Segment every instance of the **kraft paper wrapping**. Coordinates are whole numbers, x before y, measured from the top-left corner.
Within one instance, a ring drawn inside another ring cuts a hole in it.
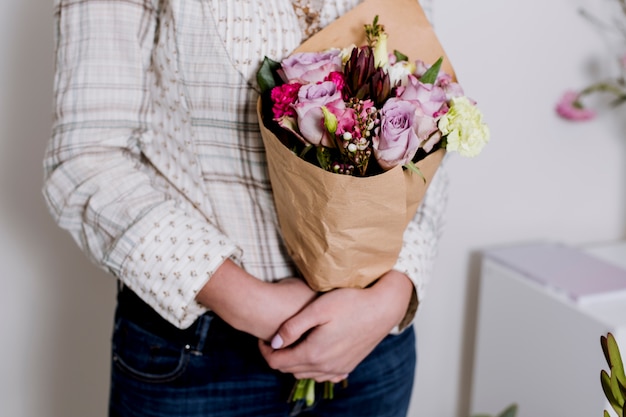
[[[445,153],[443,149],[438,150],[416,164],[424,175],[426,182],[418,175],[399,166],[382,174],[368,177],[356,177],[330,173],[294,155],[273,133],[260,122],[260,127],[266,151],[269,171],[280,229],[289,254],[312,290],[323,291],[344,287],[366,287],[393,267],[402,247],[403,235],[408,223],[413,217]],[[416,0],[366,0],[302,44],[296,51],[321,51],[329,48],[365,44],[364,25],[371,23],[377,14],[388,35],[389,50],[397,49],[413,59],[422,59],[429,65],[445,54],[421,8]],[[452,67],[445,58],[442,68],[453,76]],[[257,108],[258,118],[262,121],[261,100]]]

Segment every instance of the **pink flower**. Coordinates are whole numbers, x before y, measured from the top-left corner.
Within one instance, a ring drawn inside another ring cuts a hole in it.
[[[556,106],[556,112],[562,117],[569,120],[578,121],[584,121],[593,119],[596,115],[594,111],[583,107],[579,100],[579,93],[572,91],[566,91]]]
[[[302,85],[298,83],[291,83],[274,87],[271,91],[271,99],[273,103],[272,109],[275,121],[284,117],[295,117],[296,113],[293,106],[297,98],[299,89]]]
[[[301,135],[307,142],[315,146],[319,146],[334,147],[334,140],[324,126],[324,116],[321,108],[324,106],[331,112],[336,115],[340,115],[345,108],[345,104],[341,98],[341,94],[334,83],[330,81],[326,81],[318,84],[308,84],[303,86],[298,93],[298,102],[295,106],[298,128]]]
[[[343,73],[338,71],[333,71],[326,77],[325,77],[324,81],[330,81],[334,83],[337,87],[338,91],[343,92],[344,84],[345,86],[345,81]]]
[[[438,127],[438,117],[430,116],[424,113],[419,105],[416,110],[415,128],[416,134],[420,142],[420,147],[424,149],[425,152],[430,152],[433,148],[441,139],[442,135]]]
[[[464,96],[464,91],[462,87],[459,83],[453,81],[451,77],[445,77],[440,80],[438,80],[437,85],[442,88],[446,96],[446,101],[450,101],[453,98],[460,97]]]
[[[438,114],[446,103],[447,99],[445,91],[440,87],[430,84],[425,84],[421,82],[415,76],[411,75],[409,76],[407,86],[400,90],[399,97],[405,100],[416,102],[423,110],[426,115],[431,116]]]
[[[420,141],[416,133],[416,115],[417,107],[414,103],[396,98],[390,98],[385,104],[381,110],[381,121],[379,135],[372,138],[372,143],[374,151],[374,155],[381,168],[388,170],[398,165],[404,165],[411,161],[420,145]]]
[[[284,60],[281,65],[283,73],[289,82],[297,81],[303,84],[321,82],[332,72],[341,71],[342,67],[342,61],[339,49],[333,49],[323,52],[306,52],[293,54]]]
[[[354,134],[356,123],[356,111],[352,108],[346,107],[340,114],[336,114],[338,123],[337,126],[336,135],[340,136],[346,133]]]

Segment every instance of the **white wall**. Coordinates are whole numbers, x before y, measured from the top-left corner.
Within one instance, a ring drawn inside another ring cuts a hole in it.
[[[624,191],[626,147],[626,109],[611,112],[588,124],[570,124],[555,118],[552,107],[564,88],[581,86],[591,79],[589,61],[606,62],[606,49],[595,32],[575,12],[582,0],[529,0],[524,2],[435,0],[435,25],[467,93],[478,100],[492,128],[493,141],[478,159],[468,160],[454,157],[449,165],[452,182],[447,229],[429,296],[422,306],[418,321],[420,359],[411,416],[464,417],[469,394],[479,250],[493,245],[547,239],[578,245],[626,238],[626,195]],[[0,293],[0,415],[17,417],[64,417],[105,416],[107,399],[109,339],[114,300],[114,281],[87,262],[65,233],[57,229],[48,215],[41,197],[41,160],[50,125],[52,74],[52,3],[39,0],[4,0],[0,6],[0,261],[3,287]],[[597,7],[608,1],[586,0]]]

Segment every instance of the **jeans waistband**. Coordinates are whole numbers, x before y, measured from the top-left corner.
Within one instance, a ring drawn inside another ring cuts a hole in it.
[[[118,289],[117,300],[116,317],[121,317],[138,325],[147,331],[160,337],[173,342],[188,343],[193,340],[198,340],[197,344],[204,344],[204,339],[208,330],[208,324],[215,318],[213,312],[207,312],[193,323],[190,327],[183,329],[176,327],[165,319],[146,303],[129,288],[121,285]]]

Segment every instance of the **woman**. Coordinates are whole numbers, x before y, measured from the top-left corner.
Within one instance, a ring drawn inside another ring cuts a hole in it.
[[[86,254],[120,281],[112,345],[110,416],[286,416],[292,411],[287,399],[295,377],[337,382],[348,378],[347,388],[338,384],[333,401],[319,401],[302,415],[399,416],[407,413],[415,366],[415,341],[411,322],[432,266],[442,222],[446,193],[445,173],[438,172],[417,215],[406,231],[404,245],[396,266],[368,289],[340,289],[318,296],[298,277],[280,239],[255,110],[256,98],[255,72],[263,56],[281,59],[307,37],[358,4],[358,0],[314,1],[260,0],[56,0],[57,41],[54,131],[45,157],[45,197],[57,224],[69,231]]]

